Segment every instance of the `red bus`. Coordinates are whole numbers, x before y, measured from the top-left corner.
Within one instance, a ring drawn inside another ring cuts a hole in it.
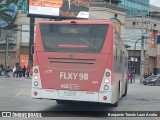
[[[127,85],[128,59],[128,55],[127,51],[114,27],[113,23],[109,21],[105,20],[65,20],[63,21],[47,21],[39,22],[36,27],[36,32],[34,52],[33,74],[32,83],[32,97],[40,99],[52,99],[57,101],[57,103],[62,103],[68,101],[82,101],[86,102],[109,103],[114,105],[112,106],[117,106],[120,98],[127,94]]]

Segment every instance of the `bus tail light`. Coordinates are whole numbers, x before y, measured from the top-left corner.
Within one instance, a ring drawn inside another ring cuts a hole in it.
[[[107,84],[111,81],[107,78],[105,80],[106,85]]]
[[[38,76],[36,75],[34,75],[34,79],[37,80],[38,78]]]
[[[36,92],[34,92],[34,96],[37,96],[39,94]]]
[[[101,84],[100,91],[104,91],[107,92],[108,90],[108,92],[112,90],[112,84],[111,86],[112,82],[112,71],[111,70],[106,68],[103,75],[103,79]]]
[[[39,82],[38,84],[38,81],[35,81],[34,84],[34,86],[38,86]]]
[[[106,77],[110,77],[110,72],[106,72],[105,76],[106,74]]]
[[[107,96],[103,96],[103,100],[106,101],[107,100]]]
[[[41,79],[39,66],[35,66],[33,67],[33,71],[32,84],[32,88],[42,88]]]
[[[106,84],[104,87],[104,90],[108,90],[109,88],[108,84],[107,86]]]
[[[38,73],[38,69],[36,67],[34,70],[34,73]]]

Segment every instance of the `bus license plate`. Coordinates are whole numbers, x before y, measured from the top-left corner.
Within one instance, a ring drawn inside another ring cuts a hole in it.
[[[64,96],[72,97],[76,97],[76,92],[74,91],[64,91]]]

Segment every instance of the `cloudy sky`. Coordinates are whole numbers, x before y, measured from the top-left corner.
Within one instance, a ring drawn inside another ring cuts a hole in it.
[[[160,0],[150,0],[150,4],[152,4],[156,6],[160,7]]]

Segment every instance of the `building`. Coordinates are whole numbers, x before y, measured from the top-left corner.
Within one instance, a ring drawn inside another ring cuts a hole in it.
[[[15,36],[13,37],[14,45],[12,48],[10,43],[9,45],[9,52],[7,62],[6,59],[5,55],[6,53],[6,43],[4,39],[3,43],[4,46],[2,51],[1,49],[0,51],[0,64],[5,64],[5,62],[11,66],[15,65],[16,63],[18,64],[22,62],[24,62],[28,65],[29,46],[29,41],[30,37],[29,35],[30,29],[29,24],[30,26],[30,21],[26,14],[28,12],[26,12],[28,8],[27,7],[27,2],[24,2],[22,6],[19,6],[19,12],[15,21],[14,24],[18,25],[17,26],[16,30],[12,30],[8,31],[9,30],[3,30],[3,33],[2,33],[5,39],[5,34],[6,32],[10,33],[10,36]],[[95,2],[92,0],[91,0],[89,9],[90,13],[89,19],[103,19],[112,20],[115,24],[117,31],[118,29],[119,34],[123,34],[123,32],[125,28],[125,9],[117,5],[104,2]],[[35,24],[38,21],[44,20],[48,20],[49,19],[36,18],[35,20]],[[1,42],[0,44],[1,46]],[[13,32],[10,32],[11,31]],[[24,57],[25,56],[27,57]]]
[[[138,15],[139,11],[143,11],[143,12],[146,16],[149,12],[150,0],[121,0],[121,3],[118,5],[123,7],[128,10],[126,12],[126,17],[133,17]]]
[[[116,4],[112,4],[104,2],[92,2],[91,1],[89,10],[90,14],[89,19],[98,19],[111,20],[114,24],[115,22],[115,26],[117,30],[120,33],[118,34],[123,34],[123,33],[125,29],[125,14],[126,16],[125,9],[121,7],[120,7],[117,5]]]
[[[149,4],[149,0],[137,1],[139,0],[122,0],[121,5],[122,6],[127,9],[126,15],[125,34],[122,34],[122,37],[125,43],[130,45],[132,47],[128,48],[129,56],[129,68],[132,70],[136,70],[134,71],[138,74],[140,74],[140,66],[141,62],[144,62],[141,64],[144,64],[144,73],[148,73],[153,72],[151,73],[157,74],[157,70],[159,74],[160,73],[159,69],[160,67],[159,60],[160,62],[159,53],[159,44],[157,44],[157,36],[159,35],[160,31],[160,24],[159,19],[160,21],[160,16],[159,12],[160,8],[157,7]],[[141,61],[141,40],[140,40],[142,35],[146,36],[144,48],[145,52],[145,59],[144,61]]]
[[[16,40],[17,38],[16,31],[11,30],[7,30],[1,29],[3,30],[0,30],[1,31],[0,40],[0,64],[6,65],[4,64],[12,63],[10,64],[13,65],[13,61],[16,61],[18,57],[16,53],[16,48],[17,44]],[[9,44],[8,49],[8,54],[6,51],[6,42],[8,39],[8,46]],[[6,59],[7,56],[8,62],[6,63],[5,59]],[[5,55],[9,54],[8,55],[8,56]]]

